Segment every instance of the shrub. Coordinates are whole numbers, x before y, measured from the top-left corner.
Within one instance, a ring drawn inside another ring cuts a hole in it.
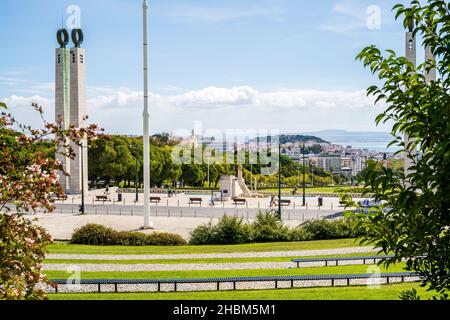
[[[143,246],[148,245],[147,237],[148,236],[142,233],[130,232],[117,232],[117,233],[115,245],[130,246]]]
[[[146,245],[163,246],[169,246],[186,245],[187,243],[185,239],[179,235],[177,234],[165,233],[161,233],[155,232],[146,236]]]
[[[227,216],[225,215],[214,228],[213,239],[212,238],[213,244],[239,244],[248,243],[250,239],[248,232],[248,229],[244,227],[243,219],[234,217]]]
[[[401,292],[399,298],[404,301],[419,301],[420,299],[420,297],[418,295],[417,290],[413,288],[414,289],[409,290],[405,290]]]
[[[191,232],[190,237],[189,244],[194,245],[198,245],[211,244],[213,241],[215,228],[211,220],[208,224],[202,225],[196,228],[196,229]]]
[[[197,227],[191,234],[189,243],[192,245],[208,245],[206,244],[215,245],[242,244],[251,242],[252,236],[251,227],[243,222],[242,218],[231,217],[224,215],[215,226],[212,221],[207,224]]]
[[[215,225],[211,221],[207,224],[197,227],[191,234],[189,243],[192,245],[206,245],[235,244],[273,242],[301,241],[320,240],[328,240],[350,238],[354,238],[362,232],[355,230],[355,220],[348,218],[330,221],[328,220],[308,221],[296,228],[290,228],[284,225],[276,216],[269,212],[259,213],[252,224],[244,223],[242,219],[225,216]]]
[[[336,234],[334,226],[327,220],[311,220],[313,221],[308,221],[299,226],[307,232],[311,234],[312,239],[317,240],[335,239]]]
[[[252,239],[256,242],[281,242],[290,241],[290,234],[289,228],[282,223],[275,215],[270,212],[261,213],[261,212],[257,215],[256,219],[252,225],[252,232],[253,230]]]
[[[187,243],[180,235],[168,233],[158,233],[158,232],[147,234],[136,232],[119,232],[101,225],[89,224],[76,230],[75,231],[72,236],[71,243],[75,244],[90,245],[100,245],[139,246],[157,246],[180,245],[186,245]]]
[[[73,234],[71,239],[71,243],[75,244],[90,245],[114,245],[121,241],[121,240],[117,232],[110,228],[101,225],[93,224],[88,224],[84,226],[75,230]]]
[[[357,233],[354,227],[354,221],[351,219],[339,219],[334,221],[324,220],[308,221],[299,226],[305,231],[310,234],[312,240],[330,240],[337,239],[352,238],[356,237]]]
[[[357,237],[357,233],[358,233],[355,229],[355,223],[353,219],[345,218],[346,219],[341,219],[333,221],[335,228],[336,236],[339,238],[353,238]]]
[[[304,228],[300,227],[298,227],[290,230],[290,241],[296,242],[303,241],[308,241],[313,240],[313,235],[308,231]]]

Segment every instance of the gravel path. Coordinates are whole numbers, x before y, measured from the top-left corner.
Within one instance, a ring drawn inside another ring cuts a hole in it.
[[[348,248],[315,250],[291,251],[263,252],[224,253],[198,254],[183,254],[161,255],[108,255],[74,254],[51,254],[47,255],[47,259],[80,260],[162,260],[185,259],[193,259],[242,258],[272,258],[295,257],[302,257],[328,255],[338,255],[377,252],[373,247],[350,247]]]
[[[269,269],[285,269],[296,266],[291,262],[260,262],[256,263],[236,263],[214,264],[80,264],[76,265],[77,269],[82,272],[133,272],[156,271],[188,271],[211,270],[226,270]],[[72,265],[69,264],[44,264],[44,270],[65,270]]]

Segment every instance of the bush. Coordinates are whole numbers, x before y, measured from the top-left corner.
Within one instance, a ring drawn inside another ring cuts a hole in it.
[[[213,225],[212,221],[207,224],[197,227],[191,234],[189,243],[192,245],[217,245],[238,244],[242,244],[251,242],[252,236],[252,231],[250,226],[244,223],[242,218],[231,217],[224,215],[219,221],[217,225]]]
[[[192,245],[210,245],[233,244],[276,242],[323,240],[353,238],[362,233],[355,229],[355,223],[353,219],[348,218],[330,221],[326,220],[308,221],[296,228],[290,228],[286,226],[272,213],[268,212],[264,213],[259,213],[252,224],[244,223],[242,219],[225,216],[215,225],[211,221],[207,224],[197,227],[191,234],[189,243]]]
[[[159,233],[155,232],[147,235],[147,234],[136,232],[119,232],[101,225],[89,224],[76,230],[75,231],[72,236],[71,243],[75,244],[90,245],[103,245],[108,246],[108,245],[131,246],[165,246],[186,245],[187,243],[180,235],[167,233]]]
[[[312,240],[328,240],[339,239],[352,238],[356,237],[357,233],[354,229],[354,221],[351,219],[341,219],[337,220],[332,220],[334,221],[324,220],[308,221],[299,226],[306,232],[310,234]]]
[[[148,245],[147,237],[148,236],[142,233],[130,232],[117,232],[117,236],[116,237],[117,241],[114,243],[115,245],[128,246],[143,246]]]
[[[213,234],[212,244],[241,244],[248,243],[250,239],[248,229],[244,227],[243,219],[234,217],[224,216],[215,227]]]
[[[211,220],[208,224],[202,225],[198,227],[193,231],[191,232],[190,237],[189,244],[194,245],[199,245],[210,244],[213,242],[214,234],[214,230],[215,228]]]
[[[110,228],[101,225],[93,224],[87,224],[87,225],[77,229],[74,232],[71,239],[71,243],[75,244],[90,245],[114,245],[121,241],[121,240],[117,232]]]
[[[313,235],[308,231],[304,228],[300,227],[298,227],[290,230],[290,241],[297,242],[304,241],[308,241],[313,240]]]
[[[177,234],[165,233],[161,233],[155,232],[146,236],[147,240],[146,245],[163,246],[170,246],[185,245],[188,243],[187,242],[184,238]]]
[[[281,242],[290,241],[290,232],[289,228],[282,223],[275,215],[269,212],[262,213],[262,212],[257,215],[255,222],[252,225],[252,239],[256,242]]]

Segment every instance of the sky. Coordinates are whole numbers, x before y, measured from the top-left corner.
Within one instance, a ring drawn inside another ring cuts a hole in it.
[[[200,121],[204,130],[215,129],[223,131],[235,129],[278,130],[291,133],[312,132],[330,129],[354,131],[389,131],[389,126],[375,126],[374,120],[384,105],[374,106],[372,98],[365,97],[365,89],[378,81],[354,58],[365,46],[375,44],[381,49],[392,49],[403,55],[404,45],[404,30],[401,22],[395,20],[391,9],[399,0],[191,0],[149,0],[149,14],[150,108],[152,133],[190,130]],[[54,119],[54,65],[57,29],[78,20],[85,34],[87,77],[87,105],[90,122],[97,123],[110,134],[142,135],[143,90],[142,51],[142,0],[1,0],[0,5],[0,39],[1,43],[0,76],[0,100],[7,103],[11,112],[21,121],[36,126],[41,124],[30,106],[33,101],[42,105],[49,120]],[[72,9],[80,7],[79,20]]]

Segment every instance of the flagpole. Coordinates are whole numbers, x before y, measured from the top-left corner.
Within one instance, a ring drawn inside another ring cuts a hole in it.
[[[150,228],[150,155],[149,122],[149,118],[148,87],[148,15],[148,4],[147,0],[143,0],[143,54],[144,76],[144,104],[143,121],[144,133],[143,138],[144,148],[144,229]]]

